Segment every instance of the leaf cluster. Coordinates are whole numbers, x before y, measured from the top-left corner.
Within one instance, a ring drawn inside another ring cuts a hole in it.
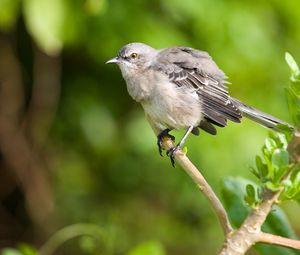
[[[288,65],[290,69],[291,73],[290,79],[291,83],[287,91],[288,106],[289,108],[290,114],[294,123],[296,127],[300,127],[300,71],[299,67],[297,63],[292,56],[288,53],[286,53],[285,58]]]
[[[289,160],[289,154],[287,150],[287,145],[288,145],[286,136],[283,134],[275,133],[271,132],[266,140],[262,148],[262,156],[256,156],[256,167],[251,168],[252,172],[259,180],[262,185],[260,187],[258,191],[255,191],[254,187],[249,183],[246,188],[246,193],[245,200],[248,204],[252,206],[256,206],[259,202],[261,191],[266,188],[275,192],[283,188],[283,191],[280,200],[286,200],[299,199],[300,195],[300,164],[291,164]]]
[[[261,184],[257,189],[251,184],[246,185],[246,192],[245,199],[246,203],[253,207],[257,206],[259,204],[261,191],[266,188],[275,192],[282,189],[283,191],[279,200],[300,200],[300,164],[290,163],[290,158],[288,150],[288,144],[293,134],[293,129],[287,126],[279,125],[283,132],[284,133],[278,133],[270,132],[268,137],[262,147],[262,156],[256,156],[256,166],[251,168],[252,173],[258,178]],[[291,78],[290,76],[291,83],[287,91],[288,104],[291,117],[296,126],[300,126],[300,71],[296,62],[290,54],[286,53],[286,59],[291,71]]]

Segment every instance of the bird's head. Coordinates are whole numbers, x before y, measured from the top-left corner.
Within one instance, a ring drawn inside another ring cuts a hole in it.
[[[157,52],[155,49],[145,44],[141,43],[131,43],[122,47],[118,53],[116,57],[106,62],[106,64],[117,64],[120,68],[123,74],[127,75],[134,71],[141,70],[148,67],[152,62],[153,58],[156,56]]]

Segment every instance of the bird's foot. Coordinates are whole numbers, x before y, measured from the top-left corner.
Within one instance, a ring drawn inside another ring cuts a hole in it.
[[[165,138],[169,138],[173,141],[175,141],[175,137],[169,134],[169,132],[172,130],[168,129],[166,129],[162,131],[157,137],[157,142],[159,153],[162,157],[163,156],[162,153],[162,149],[163,139]]]
[[[175,167],[175,155],[177,151],[181,149],[181,147],[179,144],[177,145],[174,147],[173,147],[167,151],[167,156],[169,156],[171,161],[172,166]]]

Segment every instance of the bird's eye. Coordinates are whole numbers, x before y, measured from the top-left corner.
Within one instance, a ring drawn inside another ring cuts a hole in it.
[[[130,56],[131,59],[136,59],[137,57],[137,53],[132,53]]]

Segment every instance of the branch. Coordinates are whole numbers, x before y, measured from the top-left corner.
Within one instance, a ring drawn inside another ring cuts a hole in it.
[[[51,125],[57,109],[60,91],[61,64],[59,56],[50,56],[43,52],[38,47],[34,46],[34,62],[33,79],[32,94],[27,113],[23,120],[23,125],[24,131],[35,146],[40,147],[44,143],[47,138],[48,132]]]
[[[20,126],[23,110],[24,112],[24,95],[22,78],[20,65],[8,40],[7,36],[0,36],[0,125],[0,148],[3,159],[9,168],[15,175],[23,190],[25,196],[27,209],[32,219],[36,223],[43,224],[53,210],[53,201],[50,186],[45,171],[45,166],[37,154],[33,149],[26,136]]]
[[[271,243],[291,247],[296,249],[300,249],[299,246],[300,241],[298,241],[278,236],[274,236],[270,234],[262,233],[261,231],[261,227],[270,211],[271,211],[273,205],[278,199],[283,190],[283,189],[276,192],[273,192],[267,189],[263,192],[262,199],[262,203],[258,207],[253,209],[243,223],[239,229],[234,231],[231,235],[228,235],[223,247],[219,255],[241,255],[246,253],[249,248],[258,242]],[[300,134],[298,129],[294,135],[288,146],[288,150],[290,154],[290,162],[294,164],[298,162],[300,156],[300,152],[299,148],[300,144]],[[286,178],[290,175],[288,174]]]
[[[210,202],[217,216],[225,236],[226,236],[234,230],[231,225],[227,214],[222,204],[212,189],[203,176],[200,172],[184,153],[180,150],[175,153],[175,159],[176,163],[182,167],[183,169],[192,179],[195,182],[202,192]],[[171,139],[165,138],[163,141],[163,148],[166,150],[170,149],[175,146]],[[158,129],[148,116],[146,116],[155,134],[157,135],[160,133]]]
[[[295,240],[284,237],[279,236],[267,233],[261,232],[259,235],[259,242],[270,244],[275,244],[291,248],[298,249],[300,250],[300,242],[299,240]]]
[[[282,191],[273,192],[266,189],[262,196],[262,203],[256,208],[252,210],[239,229],[234,231],[232,235],[228,236],[224,243],[224,245],[219,255],[240,255],[245,254],[247,250],[257,242],[259,242],[260,235],[261,231],[261,227],[272,208],[272,205],[275,203]]]
[[[293,137],[289,144],[287,149],[289,153],[290,157],[290,161],[293,163],[299,162],[300,160],[300,128],[298,128],[295,132]]]
[[[184,169],[197,185],[210,202],[219,220],[226,238],[222,249],[218,255],[242,255],[246,253],[248,249],[258,242],[279,245],[296,249],[300,249],[300,241],[261,232],[261,227],[271,210],[273,205],[278,199],[283,190],[283,188],[275,192],[265,189],[262,195],[262,201],[258,207],[252,210],[239,229],[233,230],[226,211],[218,198],[210,186],[197,168],[193,164],[183,152],[180,149],[175,155],[176,162]],[[295,133],[291,141],[288,146],[288,150],[290,154],[290,163],[298,163],[300,156],[300,130],[295,132]],[[165,138],[163,141],[163,148],[167,150],[175,146],[173,142],[170,138]],[[146,116],[150,124],[156,135],[159,135],[159,129],[148,116]],[[288,178],[289,174],[288,175],[284,178]]]

